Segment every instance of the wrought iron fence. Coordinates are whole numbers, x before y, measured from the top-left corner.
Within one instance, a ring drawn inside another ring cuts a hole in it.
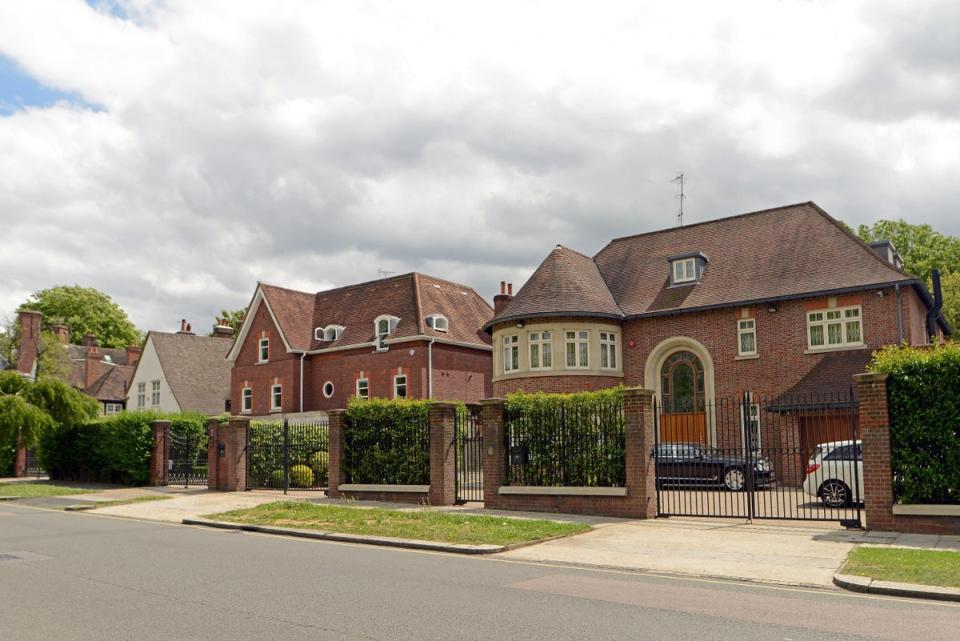
[[[329,424],[326,419],[299,422],[279,421],[272,422],[258,421],[251,422],[247,436],[247,487],[253,489],[314,490],[326,489],[328,469]]]
[[[196,486],[206,486],[208,481],[208,452],[207,448],[208,438],[206,433],[187,430],[182,431],[171,429],[168,433],[170,437],[167,485]]]
[[[384,415],[376,419],[359,419],[347,414],[345,420],[343,464],[344,473],[347,483],[425,485],[430,483],[429,431],[428,414],[424,411],[416,414]]]
[[[508,460],[505,485],[557,486],[620,487],[626,483],[623,399],[618,395],[588,403],[560,400],[546,405],[507,407],[505,437]]]
[[[33,450],[27,449],[25,455],[25,471],[27,476],[39,478],[46,476],[47,472],[43,467]]]

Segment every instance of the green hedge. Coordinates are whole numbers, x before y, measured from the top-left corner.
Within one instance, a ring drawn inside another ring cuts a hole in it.
[[[198,414],[185,414],[163,415],[153,412],[124,412],[115,416],[100,418],[75,427],[62,427],[46,432],[41,438],[38,457],[52,479],[117,483],[129,485],[146,485],[149,481],[149,466],[153,442],[152,421],[162,419],[171,421],[171,430],[183,433],[205,434],[206,417]]]
[[[405,484],[422,485],[430,484],[429,456],[429,430],[428,417],[430,401],[402,399],[353,399],[348,404],[345,419],[343,465],[347,483]]]
[[[623,415],[623,387],[617,387],[598,391],[572,394],[514,393],[506,397],[507,435],[511,446],[526,447],[528,459],[524,465],[508,465],[506,484],[548,486],[624,486],[626,481]]]
[[[11,440],[7,442],[0,442],[0,477],[9,477],[13,476],[16,451],[15,443]]]
[[[890,420],[891,460],[896,502],[904,503],[960,504],[960,343],[951,343],[930,348],[890,347],[876,353],[869,370],[889,374],[887,383]]]

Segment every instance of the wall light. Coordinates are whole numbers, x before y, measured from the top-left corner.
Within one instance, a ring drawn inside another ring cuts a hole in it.
[[[777,309],[775,305],[771,303],[768,308],[768,312],[771,313],[776,313],[777,311]]]

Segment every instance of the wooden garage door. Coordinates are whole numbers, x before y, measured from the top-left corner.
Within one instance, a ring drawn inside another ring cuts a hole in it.
[[[840,410],[828,410],[800,417],[801,431],[801,447],[804,462],[808,461],[818,444],[836,441],[850,440],[852,434],[859,439],[859,425],[851,426],[851,416],[849,410],[844,409]]]

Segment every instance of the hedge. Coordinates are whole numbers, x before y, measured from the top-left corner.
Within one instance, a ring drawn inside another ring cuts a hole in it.
[[[623,387],[616,387],[598,391],[569,394],[525,393],[519,392],[506,396],[507,430],[510,446],[526,448],[527,462],[523,465],[508,465],[507,483],[515,485],[608,487],[625,485],[626,480],[623,414]]]
[[[164,415],[154,412],[124,412],[113,416],[96,419],[75,427],[61,427],[47,432],[41,438],[38,457],[52,479],[60,480],[104,482],[131,485],[146,485],[149,481],[149,464],[154,441],[151,422],[160,419],[171,421],[171,430],[186,433],[205,434],[206,417],[198,414],[182,414]]]
[[[869,370],[888,374],[887,386],[890,421],[891,458],[895,500],[900,503],[960,504],[960,343],[950,343],[929,348],[889,347],[875,353]]]
[[[14,469],[16,449],[13,439],[7,442],[0,442],[0,477],[10,477],[14,475]]]
[[[429,415],[430,401],[403,399],[352,399],[348,404],[345,419],[343,465],[347,483],[364,483],[426,485],[430,483],[429,440]]]

